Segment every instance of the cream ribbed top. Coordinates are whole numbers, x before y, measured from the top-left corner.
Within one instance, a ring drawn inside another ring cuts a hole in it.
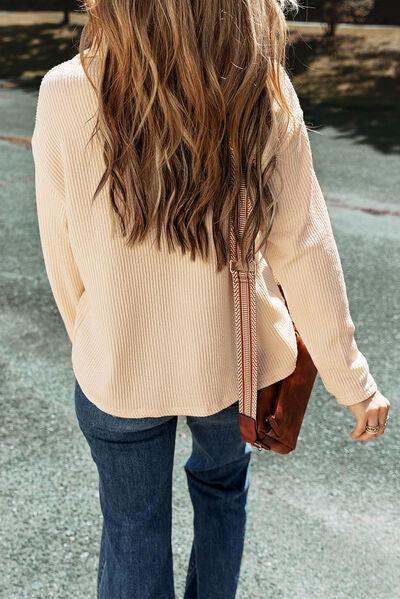
[[[111,217],[106,186],[91,206],[91,199],[105,167],[99,142],[87,145],[95,121],[96,95],[85,75],[78,54],[46,72],[40,86],[32,145],[35,168],[36,201],[41,243],[49,283],[72,346],[71,360],[74,373],[84,393],[100,409],[115,416],[136,417],[167,415],[210,415],[238,400],[233,300],[229,267],[216,274],[213,244],[210,261],[193,260],[179,251],[169,254],[165,246],[160,253],[149,238],[129,250],[121,237],[112,234]],[[377,388],[364,356],[357,348],[342,269],[325,202],[314,171],[309,140],[298,99],[289,78],[285,75],[288,97],[301,123],[301,128],[289,131],[278,157],[278,168],[270,186],[278,198],[278,210],[264,255],[257,253],[257,301],[258,389],[279,380],[293,371],[296,361],[296,341],[292,324],[276,282],[281,283],[293,318],[315,363],[324,386],[342,404],[357,403],[372,395]],[[211,234],[211,220],[208,216],[208,229]]]

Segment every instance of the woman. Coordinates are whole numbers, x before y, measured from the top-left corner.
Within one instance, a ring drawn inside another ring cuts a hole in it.
[[[284,68],[286,28],[282,5],[275,0],[189,0],[173,1],[97,0],[87,6],[88,21],[83,31],[78,54],[48,71],[41,82],[32,144],[35,164],[38,219],[45,265],[53,293],[71,343],[77,418],[98,469],[100,500],[103,517],[98,576],[99,598],[174,598],[171,538],[171,482],[177,417],[185,415],[193,437],[192,453],[184,466],[194,511],[194,535],[187,575],[185,598],[229,599],[235,596],[244,541],[251,446],[242,440],[238,426],[235,338],[227,237],[229,220],[238,200],[240,170],[254,201],[242,247],[244,256],[257,238],[258,389],[288,376],[296,364],[296,343],[292,324],[276,282],[281,282],[291,312],[327,390],[356,417],[352,438],[363,442],[383,434],[390,403],[381,393],[355,340],[342,269],[325,203],[314,171],[308,135],[298,97]]]

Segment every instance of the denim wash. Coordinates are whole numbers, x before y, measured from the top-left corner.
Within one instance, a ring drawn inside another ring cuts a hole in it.
[[[113,416],[97,408],[85,395],[75,379],[75,408],[79,426],[88,444],[99,475],[99,493],[103,522],[100,545],[97,587],[97,599],[175,599],[171,537],[172,511],[172,477],[177,416],[126,418]],[[238,401],[211,416],[185,416],[192,435],[192,451],[184,465],[188,488],[194,511],[194,528],[193,541],[187,571],[184,599],[234,599],[238,583],[244,543],[246,519],[246,501],[249,487],[251,446],[242,439],[238,422]]]

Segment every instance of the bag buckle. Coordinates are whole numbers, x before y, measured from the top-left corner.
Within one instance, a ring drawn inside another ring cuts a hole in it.
[[[236,261],[231,259],[229,262],[229,266],[230,270],[231,273],[236,272],[255,272],[256,270],[256,261],[252,260],[248,262],[243,264],[242,262]]]
[[[265,448],[260,444],[258,443],[260,442],[254,441],[253,443],[254,447],[255,447],[260,451],[261,451]]]

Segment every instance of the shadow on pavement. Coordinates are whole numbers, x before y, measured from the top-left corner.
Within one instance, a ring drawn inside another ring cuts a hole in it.
[[[369,144],[383,153],[400,153],[400,112],[397,107],[400,103],[400,44],[393,44],[393,40],[386,40],[387,44],[377,48],[368,44],[363,37],[347,35],[331,41],[321,36],[307,36],[294,34],[288,49],[288,57],[289,69],[293,76],[307,75],[302,78],[302,85],[297,88],[308,123],[314,126],[334,126],[344,137],[356,138],[359,143]]]
[[[62,27],[58,24],[48,23],[27,26],[23,25],[1,26],[2,50],[0,54],[0,79],[6,79],[8,83],[20,88],[33,89],[37,88],[44,73],[53,66],[70,58],[78,52],[79,39],[82,26],[78,25],[73,25]]]
[[[382,110],[376,113],[372,113],[366,109],[360,109],[356,111],[353,109],[341,109],[334,106],[308,106],[306,102],[303,102],[303,107],[307,124],[313,128],[318,128],[324,126],[331,126],[335,128],[339,134],[337,137],[351,138],[359,143],[368,144],[384,154],[389,154],[400,153],[400,115],[388,110]]]

